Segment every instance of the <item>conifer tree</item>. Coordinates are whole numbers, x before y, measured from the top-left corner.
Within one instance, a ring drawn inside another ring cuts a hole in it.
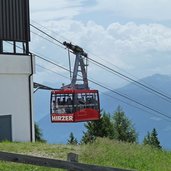
[[[147,134],[144,138],[143,143],[145,145],[149,144],[147,145],[151,145],[151,140],[150,133],[148,131]]]
[[[47,141],[43,139],[43,135],[42,132],[37,123],[35,123],[35,141],[40,142],[46,143],[45,142]]]
[[[148,144],[149,145],[156,148],[161,149],[162,148],[160,144],[160,140],[159,142],[157,135],[158,137],[158,134],[155,128],[154,127],[151,133],[148,132],[143,141],[143,144],[146,145]]]
[[[84,135],[83,136],[81,140],[80,144],[85,144],[94,142],[96,138],[92,133],[91,135],[89,131],[86,132],[83,132]]]
[[[67,144],[73,145],[77,145],[78,143],[77,139],[75,138],[73,133],[71,131]]]
[[[110,115],[103,111],[103,114],[102,112],[100,120],[96,121],[90,121],[85,124],[85,126],[87,129],[87,131],[82,133],[84,133],[84,134],[82,138],[81,143],[85,143],[92,142],[97,138],[95,137],[106,137],[113,138],[113,125],[110,118]]]
[[[131,121],[129,120],[128,119],[125,114],[122,110],[120,106],[119,106],[113,117],[113,120],[111,119],[110,114],[105,113],[107,112],[102,112],[100,120],[96,121],[91,121],[86,123],[85,126],[87,129],[82,138],[81,143],[85,143],[92,142],[97,138],[95,137],[107,137],[111,139],[115,139],[121,141],[132,142],[136,142],[137,140],[137,134],[133,126]]]
[[[114,128],[114,138],[120,141],[130,142],[133,143],[137,141],[137,134],[134,128],[132,123],[126,116],[124,112],[120,106],[119,105],[115,113],[114,114],[113,120]]]

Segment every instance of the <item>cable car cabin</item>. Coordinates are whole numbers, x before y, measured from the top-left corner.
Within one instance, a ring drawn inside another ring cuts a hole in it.
[[[86,121],[99,120],[100,118],[100,114],[99,97],[98,90],[81,90],[65,89],[63,90],[55,90],[51,92],[51,118],[51,122],[82,122]]]

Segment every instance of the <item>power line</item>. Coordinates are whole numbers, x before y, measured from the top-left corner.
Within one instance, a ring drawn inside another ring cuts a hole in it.
[[[131,98],[127,96],[117,92],[117,91],[112,90],[112,89],[105,86],[100,83],[98,83],[95,81],[91,79],[89,79],[89,81],[101,87],[114,93],[126,99],[135,103],[135,104],[139,104],[138,105],[143,107],[162,116],[164,116],[166,118],[171,119],[171,117],[155,109],[153,109],[153,108],[143,104],[139,102],[138,101]],[[37,53],[32,52],[34,53],[30,52],[35,55],[39,58],[56,66],[60,68],[69,72],[69,69],[66,68],[48,59],[45,59],[45,58],[41,56],[36,54]],[[11,44],[10,42],[7,43]],[[20,48],[22,47],[17,47]]]
[[[116,91],[111,89],[112,88],[109,88],[99,83],[98,83],[95,81],[91,79],[89,79],[89,81],[96,85],[97,85],[103,88],[116,94],[126,99],[135,103],[135,104],[139,104],[138,105],[143,107],[151,111],[156,113],[169,119],[171,119],[171,117],[155,109],[153,109],[153,108],[143,104],[139,102],[138,101],[131,98]],[[66,68],[58,64],[57,64],[54,62],[50,60],[46,59],[39,55],[34,54],[37,56],[37,57],[56,66],[64,70],[69,72],[69,69]]]
[[[111,97],[109,98],[115,99],[121,102],[127,104],[125,105],[131,106],[140,110],[148,113],[152,115],[153,115],[155,114],[142,108],[127,102],[118,98],[103,92],[100,92],[100,93],[105,95],[106,96]],[[168,118],[167,121],[169,121]],[[165,120],[166,120],[166,119],[165,118]]]
[[[153,93],[158,96],[170,103],[171,103],[171,97],[170,97],[167,95],[159,91],[154,89],[154,88],[149,87],[149,86],[142,83],[138,81],[137,81],[134,79],[113,69],[89,57],[89,60],[96,64],[100,67],[100,66],[104,69],[106,69],[112,73],[113,73],[122,78],[128,80],[126,81],[131,81],[129,82],[133,83],[138,86],[151,93]],[[31,25],[33,27],[47,36],[51,38],[59,43],[63,45],[64,44],[60,41],[54,38],[40,29],[35,26]]]
[[[134,78],[134,79],[138,80],[139,78],[132,74],[128,72],[122,68],[119,67],[112,63],[112,62],[105,59],[99,56],[98,56],[95,54],[86,49],[85,49],[90,55],[91,53],[93,57],[94,56],[109,64],[113,66],[119,70],[125,72],[127,74],[128,74]],[[152,89],[156,89],[157,88],[153,86],[146,82],[141,80],[142,81],[138,81],[148,86],[154,88]],[[160,89],[161,90],[157,90],[163,93],[164,94],[166,93],[164,92]],[[128,81],[127,78],[126,80]]]
[[[50,41],[48,42],[52,43],[57,46],[63,49],[67,49],[62,46],[56,43],[55,43],[52,41],[44,37],[33,31],[31,31],[32,33],[44,39],[45,40]]]
[[[67,38],[60,35],[56,32],[51,29],[50,29],[39,23],[34,20],[30,20],[33,22],[38,25],[42,28],[43,28],[48,31],[55,34],[59,37],[63,39],[64,40],[71,41],[69,39],[65,39]]]
[[[62,45],[64,44],[55,38],[51,36],[37,27],[31,24],[29,25],[31,26],[40,32],[44,34],[52,39],[56,41],[60,44]]]
[[[93,58],[90,58],[88,59],[99,65],[109,70],[110,71],[111,71],[126,79],[131,80],[129,81],[133,82],[138,85],[142,87],[155,93],[156,94],[161,95],[159,96],[165,98],[163,99],[167,99],[171,100],[171,97],[168,96],[150,87],[141,83],[141,82],[135,80],[119,72],[115,70],[110,68],[111,67],[108,67],[105,65],[92,59]]]
[[[68,79],[70,78],[62,74],[60,74],[57,72],[53,70],[38,64],[35,64],[39,67],[45,69],[58,75],[64,78]]]
[[[103,92],[100,92],[100,93],[105,95],[106,96],[111,97],[109,98],[115,99],[119,101],[121,101],[121,102],[133,107],[146,112],[153,115],[154,113],[151,112],[139,107],[125,101],[115,97]],[[54,70],[48,68],[40,65],[39,64],[35,64],[38,66],[44,69],[54,73],[68,79],[69,81],[69,77],[63,76],[65,75],[59,74],[59,73],[54,71]]]
[[[89,54],[91,54],[96,57],[108,63],[109,64],[110,64],[120,70],[130,75],[138,80],[138,78],[128,72],[121,68],[115,65],[107,60],[100,57],[96,55],[88,50],[84,48]],[[64,37],[60,35],[56,32],[50,29],[48,29],[48,28],[33,20],[31,21],[35,23],[36,23],[36,24],[45,29],[52,32],[53,33],[57,35],[65,40],[70,41],[68,42],[72,42],[70,40],[65,37]],[[49,42],[54,43],[54,42],[48,40]],[[42,36],[41,37],[45,39],[47,39]],[[144,83],[147,85],[148,85],[145,81]],[[165,93],[160,90],[163,94]],[[125,80],[130,81],[128,79]],[[155,88],[153,87],[153,89],[157,89]],[[100,65],[95,64],[98,66]],[[152,87],[152,85],[149,86]],[[37,35],[39,36],[38,33]]]

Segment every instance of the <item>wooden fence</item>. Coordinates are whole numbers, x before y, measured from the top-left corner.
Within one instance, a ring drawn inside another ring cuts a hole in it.
[[[129,170],[119,169],[120,168],[105,167],[101,166],[93,165],[78,163],[78,155],[73,153],[69,153],[68,156],[68,161],[57,160],[53,159],[37,157],[25,155],[10,153],[4,152],[0,152],[0,160],[5,161],[11,162],[28,164],[40,166],[46,167],[57,168],[65,169],[71,171],[127,171]]]

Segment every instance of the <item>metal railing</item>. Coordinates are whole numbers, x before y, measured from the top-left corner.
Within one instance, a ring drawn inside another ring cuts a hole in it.
[[[18,154],[5,152],[0,152],[0,160],[5,161],[18,163],[29,164],[33,165],[46,167],[55,168],[65,169],[69,171],[129,171],[127,170],[116,168],[108,167],[93,165],[88,164],[78,163],[78,155],[73,153],[69,153],[67,157],[67,160],[69,161],[58,160],[54,159],[44,158],[32,156]]]

